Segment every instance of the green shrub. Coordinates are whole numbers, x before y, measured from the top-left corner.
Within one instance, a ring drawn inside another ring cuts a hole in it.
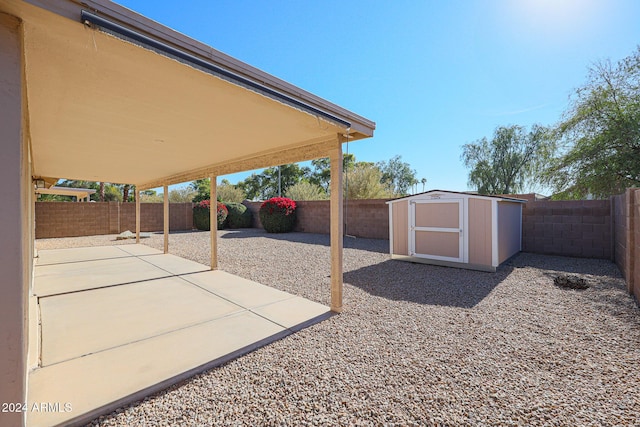
[[[193,216],[194,226],[198,229],[208,231],[210,230],[210,200],[204,200],[193,207]],[[224,228],[228,212],[226,207],[223,203],[217,202],[217,228],[222,229]]]
[[[296,221],[296,203],[291,199],[283,197],[274,197],[262,203],[259,213],[260,220],[265,230],[270,233],[280,233],[293,231]]]
[[[252,225],[252,212],[244,205],[240,203],[235,203],[226,203],[225,205],[228,211],[227,220],[227,226],[230,228],[250,228]]]

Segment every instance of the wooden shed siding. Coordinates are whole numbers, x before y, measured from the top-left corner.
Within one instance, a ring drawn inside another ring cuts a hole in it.
[[[415,203],[415,225],[419,227],[459,228],[458,203]]]
[[[520,212],[521,206],[519,203],[507,202],[499,202],[498,206],[498,261],[501,263],[520,251],[521,228],[520,219]]]
[[[399,255],[409,255],[408,244],[408,234],[409,230],[408,217],[408,201],[403,201],[392,204],[393,228],[393,253]]]
[[[492,240],[491,201],[482,199],[472,198],[468,198],[468,221],[469,225],[468,236],[468,245],[469,263],[474,264],[491,266],[492,256]]]
[[[427,231],[416,231],[415,244],[415,250],[417,254],[427,254],[433,256],[447,257],[454,258],[458,258],[459,254],[459,238],[458,233]]]

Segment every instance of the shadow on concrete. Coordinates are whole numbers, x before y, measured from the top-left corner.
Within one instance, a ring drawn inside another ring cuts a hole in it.
[[[471,308],[479,303],[514,270],[510,265],[501,266],[495,273],[483,272],[394,260],[388,260],[380,263],[344,273],[344,281],[373,295],[393,300],[406,301],[421,304],[446,306],[464,308]]]

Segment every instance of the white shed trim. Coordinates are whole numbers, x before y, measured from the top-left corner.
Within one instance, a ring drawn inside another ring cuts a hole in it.
[[[498,200],[493,199],[492,202],[491,227],[492,233],[492,251],[491,249],[492,257],[492,266],[496,268],[499,264],[498,241],[499,236],[498,229]]]

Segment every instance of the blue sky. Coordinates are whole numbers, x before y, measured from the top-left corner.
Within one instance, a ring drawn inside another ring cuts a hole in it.
[[[376,122],[377,129],[373,138],[349,144],[349,151],[362,161],[381,161],[399,155],[417,171],[417,179],[427,178],[427,189],[467,190],[467,172],[460,159],[462,145],[491,135],[497,126],[515,124],[529,126],[535,123],[550,125],[556,123],[567,108],[571,92],[586,81],[589,65],[606,58],[616,61],[632,53],[640,42],[640,0],[544,0],[352,1],[348,0],[296,1],[203,0],[180,2],[161,2],[146,0],[116,0],[121,4],[163,24]],[[236,174],[224,177],[235,183],[249,174]]]

